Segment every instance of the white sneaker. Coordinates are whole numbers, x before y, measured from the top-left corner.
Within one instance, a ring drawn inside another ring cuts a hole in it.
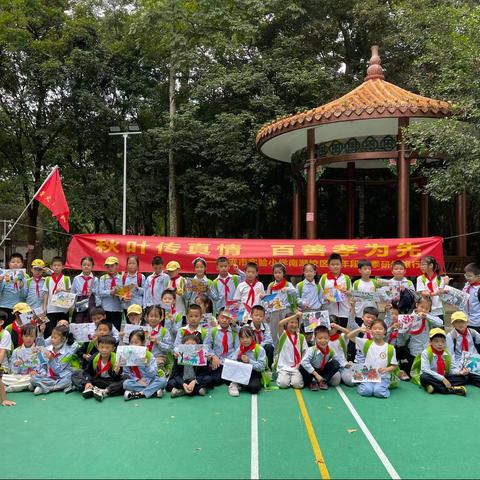
[[[229,384],[229,395],[233,397],[239,397],[240,392],[239,391],[238,384],[233,382]]]
[[[105,390],[97,387],[94,387],[93,391],[94,397],[97,401],[102,402],[104,398],[105,397],[107,396]]]
[[[94,391],[96,387],[88,387],[90,388],[85,388],[83,392],[82,391],[82,395],[85,399],[92,398],[94,395]]]
[[[124,394],[124,400],[127,401],[133,399],[138,399],[142,397],[142,395],[138,392],[128,391],[127,389]]]
[[[171,398],[174,398],[182,396],[185,394],[185,391],[182,389],[173,388],[171,392]]]
[[[164,390],[163,389],[159,389],[156,393],[157,398],[162,398],[164,394]]]
[[[200,388],[198,393],[200,397],[201,396],[205,396],[206,394],[206,390],[203,386],[202,388]]]
[[[34,391],[34,395],[40,395],[44,394],[44,393],[43,389],[39,386],[38,386],[36,387],[35,387]]]

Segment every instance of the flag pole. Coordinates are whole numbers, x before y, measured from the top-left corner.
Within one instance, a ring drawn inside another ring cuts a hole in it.
[[[9,230],[1,240],[0,243],[0,247],[1,247],[12,231],[28,209],[35,199],[35,197],[52,175],[58,167],[59,166],[55,165],[50,173],[39,188],[35,193],[30,201]]]

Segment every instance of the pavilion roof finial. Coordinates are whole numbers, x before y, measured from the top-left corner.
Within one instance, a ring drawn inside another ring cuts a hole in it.
[[[380,64],[381,64],[381,59],[378,52],[380,46],[376,45],[372,45],[371,50],[372,54],[369,62],[369,66],[367,70],[367,75],[364,80],[365,81],[376,79],[380,79],[384,80],[384,73],[383,69]]]

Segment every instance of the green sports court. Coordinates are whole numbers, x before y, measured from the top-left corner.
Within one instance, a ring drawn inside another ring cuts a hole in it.
[[[18,405],[1,409],[2,451],[19,452],[15,461],[3,461],[0,478],[281,478],[478,478],[478,468],[474,460],[478,457],[477,435],[480,418],[480,391],[470,386],[467,397],[430,395],[414,385],[402,383],[387,400],[360,397],[352,387],[331,388],[327,391],[264,390],[256,397],[243,392],[238,399],[229,397],[225,386],[211,391],[206,397],[149,399],[126,401],[121,397],[107,398],[103,403],[84,399],[77,393],[66,395],[62,393],[35,396],[27,392],[8,395]]]

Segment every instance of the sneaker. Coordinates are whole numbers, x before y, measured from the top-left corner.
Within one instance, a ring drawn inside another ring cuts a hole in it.
[[[324,381],[322,381],[318,383],[318,388],[321,390],[328,390],[328,384]]]
[[[427,392],[427,393],[432,394],[434,393],[434,387],[432,385],[428,384],[425,388]]]
[[[398,378],[402,381],[410,381],[410,377],[408,375],[405,371],[401,370],[398,376]]]
[[[236,383],[232,382],[229,386],[229,395],[233,397],[239,397],[240,392],[239,391],[238,385]]]
[[[205,396],[206,394],[206,390],[203,386],[201,389],[200,387],[198,394],[201,396]]]
[[[163,389],[159,389],[156,393],[157,398],[162,398],[164,394],[164,390]]]
[[[449,393],[462,396],[466,396],[467,395],[467,391],[466,387],[462,386],[453,386],[449,389]]]
[[[142,395],[138,392],[128,391],[128,390],[124,392],[124,400],[127,401],[129,400],[142,398]]]
[[[74,385],[72,384],[71,384],[68,386],[63,390],[65,394],[69,394],[75,391],[76,389]]]
[[[44,393],[43,389],[39,386],[38,386],[36,387],[35,387],[34,391],[34,395],[40,395],[44,394]]]
[[[182,389],[173,388],[171,392],[171,398],[174,398],[182,396],[185,394],[185,391]]]
[[[101,388],[94,387],[93,392],[94,397],[97,401],[102,402],[106,395],[106,393],[104,389],[99,389]]]
[[[92,398],[94,395],[94,388],[96,387],[88,387],[90,388],[85,388],[83,392],[82,391],[82,395],[85,399]]]
[[[318,385],[316,380],[312,380],[311,385],[310,383],[309,389],[312,391],[318,391],[319,389],[319,385]]]

